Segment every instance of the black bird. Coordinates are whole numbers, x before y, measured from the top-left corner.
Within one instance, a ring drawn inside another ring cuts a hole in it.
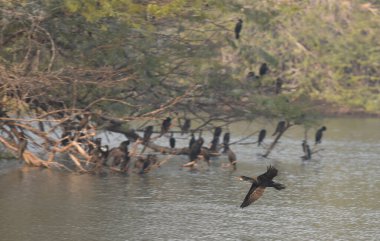
[[[259,75],[262,76],[266,74],[267,74],[267,73],[269,69],[266,63],[262,63],[259,69]]]
[[[321,127],[321,128],[317,130],[315,137],[315,145],[318,144],[320,144],[322,140],[323,132],[327,130],[328,129],[324,126]]]
[[[229,148],[230,137],[230,133],[228,132],[226,132],[223,137],[223,144],[224,150],[223,148],[223,153],[226,153]]]
[[[240,176],[240,180],[252,182],[252,185],[250,189],[240,207],[243,208],[248,206],[252,203],[254,202],[262,196],[264,192],[266,187],[273,187],[277,190],[280,190],[285,188],[285,186],[279,183],[277,183],[271,180],[276,176],[277,176],[278,171],[275,167],[269,166],[267,169],[266,173],[260,175],[260,176],[256,177],[252,177]]]
[[[266,129],[261,129],[263,130],[260,130],[258,138],[258,145],[259,147],[265,138],[266,136]]]
[[[182,127],[181,128],[181,135],[183,135],[183,134],[188,132],[191,126],[191,120],[186,118],[184,121],[184,123]]]
[[[238,22],[236,23],[235,28],[234,30],[236,39],[239,39],[240,37],[240,33],[242,29],[243,20],[242,19],[238,19]]]
[[[169,143],[171,148],[175,148],[176,141],[173,135],[174,135],[172,131],[169,141]]]
[[[161,136],[169,131],[171,124],[171,120],[173,120],[169,117],[168,117],[162,122],[161,129]]]
[[[153,126],[147,126],[144,131],[143,138],[143,142],[146,143],[148,142],[153,132]]]
[[[220,127],[216,127],[214,130],[214,137],[220,137],[221,133],[222,133],[222,128]]]
[[[279,133],[281,133],[285,130],[285,126],[286,122],[284,121],[280,121],[278,122],[275,132],[271,135],[273,136]]]
[[[196,161],[201,152],[201,149],[204,142],[204,139],[201,137],[199,137],[191,147],[190,149],[189,156],[189,161],[191,162]]]
[[[189,142],[189,148],[190,150],[192,146],[195,142],[195,140],[194,133],[191,133],[191,138]]]

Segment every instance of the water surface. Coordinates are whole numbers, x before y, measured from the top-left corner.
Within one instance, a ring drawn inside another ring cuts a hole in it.
[[[257,156],[265,151],[254,145],[236,145],[232,146],[238,157],[238,170],[234,172],[221,168],[221,163],[226,163],[226,156],[213,161],[210,169],[203,165],[199,172],[190,172],[180,167],[187,161],[187,157],[178,157],[170,160],[161,168],[147,175],[132,174],[128,176],[114,175],[101,176],[60,173],[52,170],[28,168],[12,168],[0,173],[0,241],[53,240],[75,240],[79,241],[124,240],[380,240],[380,119],[331,119],[324,123],[328,129],[324,136],[321,147],[323,150],[314,155],[313,160],[306,162],[300,161],[303,130],[295,128],[287,133],[268,159],[262,159]],[[269,164],[275,165],[280,172],[276,180],[286,185],[287,189],[280,191],[267,189],[262,198],[252,205],[244,209],[238,208],[251,185],[237,181],[236,176],[243,175],[253,176],[263,173]],[[274,127],[269,123],[251,125],[248,129],[243,124],[231,127],[233,139],[238,139],[244,134],[265,127],[270,135]],[[113,143],[117,146],[118,136],[109,136]],[[179,145],[186,145],[188,140],[178,140]],[[255,137],[246,141],[256,141]],[[4,166],[9,162],[2,161]]]

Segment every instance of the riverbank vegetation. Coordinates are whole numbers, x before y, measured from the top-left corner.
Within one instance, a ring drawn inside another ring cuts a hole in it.
[[[141,134],[151,122],[171,116],[173,130],[179,131],[187,118],[200,124],[191,127],[192,132],[213,131],[216,126],[226,127],[232,122],[265,118],[276,122],[282,119],[286,124],[265,155],[269,154],[280,137],[289,127],[297,125],[307,129],[318,121],[318,111],[333,113],[343,110],[376,114],[380,112],[379,98],[379,28],[378,3],[366,1],[233,1],[192,1],[182,0],[164,1],[102,0],[94,1],[50,0],[28,1],[1,1],[0,24],[0,108],[1,130],[0,143],[29,165],[63,167],[56,160],[57,154],[66,153],[80,171],[87,172],[80,162],[93,160],[94,154],[85,149],[84,143],[96,146],[94,138],[101,131],[109,131],[123,134],[132,141],[156,150],[161,149]],[[244,21],[239,40],[235,39],[234,28],[239,18]],[[131,121],[140,121],[140,135],[130,128]],[[267,64],[268,70],[259,74],[263,63]]]

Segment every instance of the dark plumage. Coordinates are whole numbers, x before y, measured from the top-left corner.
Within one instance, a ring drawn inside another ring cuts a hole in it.
[[[261,129],[263,130],[260,130],[258,138],[258,139],[257,143],[258,141],[258,145],[259,147],[265,138],[266,136],[266,129]]]
[[[304,153],[304,157],[303,155],[302,158],[304,160],[310,160],[311,158],[312,153],[310,149],[310,146],[308,145],[306,140],[305,139],[302,143],[302,148]]]
[[[222,128],[220,127],[216,127],[214,130],[214,137],[220,137],[221,133],[222,133]]]
[[[262,76],[266,74],[267,74],[267,73],[269,69],[266,63],[262,63],[259,69],[259,75]]]
[[[181,128],[181,135],[183,135],[183,134],[188,132],[191,126],[191,120],[186,118],[184,121],[184,123]]]
[[[211,142],[210,151],[213,152],[218,152],[219,138],[220,137],[214,137],[212,141]]]
[[[189,148],[190,150],[192,146],[195,142],[195,140],[194,133],[191,133],[191,138],[189,142]]]
[[[243,208],[248,206],[252,203],[254,202],[262,196],[266,187],[273,187],[277,190],[280,190],[285,188],[285,186],[279,183],[273,182],[272,179],[276,176],[277,176],[278,171],[275,167],[269,166],[267,169],[266,173],[263,174],[257,177],[252,177],[252,178],[244,176],[240,176],[240,180],[252,182],[252,185],[249,191],[245,197],[240,207]]]
[[[280,121],[278,122],[275,132],[271,135],[273,136],[277,134],[281,133],[285,130],[285,126],[286,122],[284,121]]]
[[[204,141],[202,137],[199,137],[194,143],[191,147],[190,149],[189,156],[189,162],[196,161],[201,152],[202,144],[203,146]]]
[[[235,31],[235,38],[238,39],[240,38],[240,33],[242,29],[243,20],[239,19],[238,20],[238,21],[235,26],[234,33]]]
[[[150,140],[150,138],[153,133],[153,126],[147,126],[144,131],[143,138],[143,142],[146,143]]]
[[[226,153],[229,148],[230,137],[230,133],[228,132],[224,134],[223,139],[223,149],[224,147],[223,152],[224,153]]]
[[[171,126],[171,120],[173,120],[169,117],[168,117],[162,122],[161,129],[161,135],[162,135],[168,132]]]
[[[321,127],[321,128],[317,130],[315,137],[315,145],[318,144],[320,144],[322,140],[323,132],[327,130],[328,129],[324,126]]]
[[[173,135],[174,135],[172,131],[169,141],[169,143],[171,148],[175,148],[176,140]]]

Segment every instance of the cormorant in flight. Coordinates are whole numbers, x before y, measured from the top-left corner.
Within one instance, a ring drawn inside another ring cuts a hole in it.
[[[270,165],[267,169],[266,173],[260,175],[260,176],[256,177],[252,177],[240,176],[240,180],[252,182],[252,185],[250,189],[240,207],[243,208],[248,206],[252,203],[254,202],[262,196],[264,192],[266,187],[273,187],[277,190],[280,190],[285,188],[285,186],[279,183],[277,183],[271,180],[276,176],[277,176],[278,171],[275,167],[271,166]]]
[[[240,33],[242,29],[243,20],[242,19],[238,19],[238,22],[236,23],[235,28],[234,30],[236,39],[239,39],[240,37]]]
[[[315,137],[315,145],[318,144],[320,144],[322,139],[323,133],[323,132],[327,130],[328,129],[324,126],[321,127],[321,128],[317,130]]]

